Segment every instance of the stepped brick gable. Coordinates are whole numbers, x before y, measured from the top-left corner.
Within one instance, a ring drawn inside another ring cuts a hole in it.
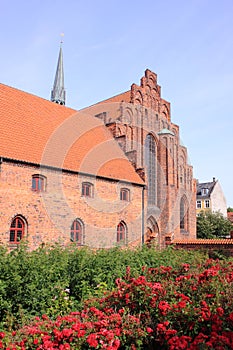
[[[99,103],[86,109],[86,113],[90,113],[103,121],[135,169],[146,185],[145,196],[145,241],[157,241],[159,246],[164,246],[166,237],[189,240],[196,237],[196,217],[195,208],[196,182],[193,178],[193,170],[188,161],[188,156],[186,147],[180,143],[179,127],[171,122],[170,109],[170,103],[161,98],[161,89],[157,82],[157,75],[147,69],[141,80],[141,85],[132,84],[130,90]]]

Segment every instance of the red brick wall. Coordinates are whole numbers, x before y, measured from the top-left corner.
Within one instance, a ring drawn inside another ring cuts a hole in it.
[[[0,179],[1,183],[0,198],[1,203],[0,222],[1,231],[0,234],[0,242],[9,245],[9,229],[13,218],[17,215],[22,215],[25,219],[27,223],[27,232],[26,236],[32,250],[42,243],[50,243],[59,242],[67,245],[70,241],[70,230],[72,222],[77,218],[81,219],[85,227],[85,235],[84,244],[93,247],[108,247],[116,245],[116,227],[120,221],[124,221],[127,226],[127,242],[130,243],[136,241],[140,242],[142,229],[142,220],[141,216],[142,208],[141,204],[142,192],[142,187],[129,184],[121,184],[116,181],[109,181],[102,179],[96,179],[88,176],[84,176],[65,173],[53,170],[41,170],[35,167],[13,163],[3,162],[1,166]],[[32,175],[41,173],[48,179],[45,193],[32,191]],[[93,198],[81,197],[81,185],[83,181],[91,182],[94,186],[94,194]],[[120,187],[126,187],[130,189],[130,202],[119,201]]]
[[[147,185],[147,171],[145,161],[145,141],[148,134],[153,135],[156,143],[156,158],[157,168],[156,172],[157,202],[155,207],[145,207],[145,231],[146,229],[146,222],[153,218],[158,226],[160,246],[165,246],[165,237],[169,236],[172,238],[189,240],[196,237],[196,186],[193,177],[193,170],[188,161],[187,149],[180,142],[179,127],[171,122],[171,118],[170,103],[161,97],[161,88],[157,83],[157,75],[153,72],[147,69],[144,76],[141,78],[140,85],[134,84],[131,85],[130,100],[128,92],[120,95],[88,108],[86,112],[101,119],[112,133],[115,139],[135,168]],[[180,205],[182,197],[185,201],[185,230],[180,229]]]
[[[105,124],[112,133],[115,139],[128,157],[137,171],[145,181],[147,186],[147,174],[145,162],[145,141],[148,133],[153,134],[156,144],[156,173],[157,205],[152,208],[145,208],[145,231],[147,221],[152,216],[155,220],[159,228],[159,240],[162,247],[165,246],[165,237],[169,235],[177,239],[192,239],[196,237],[196,184],[193,178],[193,171],[192,166],[188,164],[187,148],[180,144],[179,130],[178,126],[170,122],[170,116],[169,118],[152,110],[140,106],[121,102],[123,103],[106,103],[102,105],[98,105],[88,109],[89,114],[95,115],[99,118],[104,115]],[[180,204],[182,196],[185,200],[186,206],[185,211],[187,226],[185,230],[180,230]],[[169,132],[161,133],[164,129],[169,129]],[[100,112],[102,107],[102,115]]]

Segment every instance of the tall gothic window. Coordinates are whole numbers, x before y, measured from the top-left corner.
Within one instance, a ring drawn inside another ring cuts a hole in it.
[[[184,200],[185,199],[181,198],[180,205],[180,229],[184,230],[185,228],[185,205]]]
[[[151,134],[148,134],[146,138],[145,145],[145,160],[147,168],[148,192],[148,205],[156,205],[156,144],[154,138]]]
[[[189,228],[189,219],[187,202],[187,198],[184,196],[183,196],[180,201],[180,227],[181,231],[186,232],[188,232]]]

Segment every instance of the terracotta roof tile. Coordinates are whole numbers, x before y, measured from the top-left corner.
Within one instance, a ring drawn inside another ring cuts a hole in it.
[[[79,112],[5,85],[0,84],[0,102],[1,106],[0,111],[0,141],[0,156],[7,158],[39,164],[48,165],[75,171],[80,171],[92,174],[140,184],[144,184],[136,172],[107,129],[100,120],[84,112]]]
[[[213,245],[220,244],[222,245],[227,244],[232,245],[233,243],[233,239],[200,239],[184,240],[180,240],[176,239],[178,240],[173,240],[172,243],[174,244],[195,245]]]

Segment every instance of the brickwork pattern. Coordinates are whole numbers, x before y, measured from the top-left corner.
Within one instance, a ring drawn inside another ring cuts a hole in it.
[[[141,244],[142,220],[141,214],[142,210],[142,187],[124,183],[82,175],[66,173],[59,171],[44,169],[42,170],[37,167],[3,162],[1,165],[1,189],[0,193],[1,207],[0,223],[1,231],[1,243],[9,245],[9,231],[11,223],[14,217],[18,215],[22,216],[26,222],[26,238],[33,250],[43,243],[52,243],[59,242],[66,245],[70,243],[70,229],[73,221],[78,218],[84,223],[84,244],[96,248],[110,247],[116,245],[116,229],[119,222],[123,221],[127,227],[126,245],[136,241]],[[32,191],[32,175],[42,173],[47,179],[46,192],[38,192]],[[92,198],[83,197],[81,190],[82,182],[89,182],[94,184],[94,193]],[[131,199],[129,202],[120,200],[120,187],[129,188]]]
[[[161,98],[161,89],[157,82],[157,75],[147,69],[139,84],[132,84],[131,90],[78,112],[0,84],[0,98],[3,106],[0,110],[4,123],[1,124],[3,142],[2,151],[3,160],[0,171],[1,188],[0,192],[1,208],[0,214],[1,242],[9,245],[9,228],[14,217],[20,215],[24,218],[26,226],[26,237],[32,250],[42,243],[54,243],[69,244],[71,224],[78,218],[84,225],[83,244],[97,248],[116,246],[116,231],[118,223],[123,222],[127,227],[125,244],[131,246],[141,244],[143,232],[147,241],[154,239],[160,248],[165,247],[167,239],[183,239],[190,240],[196,237],[196,186],[192,167],[188,162],[187,148],[180,144],[179,127],[171,122],[170,103]],[[145,145],[148,134],[152,136],[155,143],[155,205],[147,204],[148,190],[148,174]],[[47,179],[45,192],[32,191],[32,176],[36,174],[43,174]],[[81,196],[82,181],[93,184],[93,196],[89,198]],[[130,202],[120,200],[120,187],[128,188],[130,192]],[[12,129],[15,133],[12,137],[14,142],[9,142],[8,131]],[[33,165],[39,163],[50,165],[50,169]],[[48,140],[53,147],[47,150]],[[30,131],[36,120],[37,127]],[[119,182],[118,178],[123,179],[127,183]],[[64,169],[65,171],[55,170],[55,167]],[[18,162],[8,161],[17,158]],[[144,212],[142,199],[144,195]],[[23,122],[19,121],[19,113]],[[182,220],[183,228],[179,225]]]
[[[166,236],[178,239],[192,239],[196,237],[196,213],[195,209],[196,197],[196,182],[193,176],[193,171],[192,167],[188,162],[187,149],[180,142],[179,127],[171,122],[170,109],[170,104],[161,98],[160,94],[161,90],[159,85],[157,85],[157,78],[156,74],[146,69],[145,75],[141,80],[141,86],[134,84],[131,87],[131,98],[129,102],[129,94],[123,94],[106,101],[107,103],[98,104],[88,109],[89,113],[103,120],[122,150],[123,150],[139,175],[148,185],[147,174],[147,170],[145,162],[145,141],[148,134],[152,135],[156,143],[156,189],[157,205],[152,207],[146,206],[145,213],[146,230],[150,218],[155,221],[158,228],[158,240],[161,247],[165,246]],[[180,225],[181,217],[180,208],[181,198],[185,203],[185,229],[180,229]]]

